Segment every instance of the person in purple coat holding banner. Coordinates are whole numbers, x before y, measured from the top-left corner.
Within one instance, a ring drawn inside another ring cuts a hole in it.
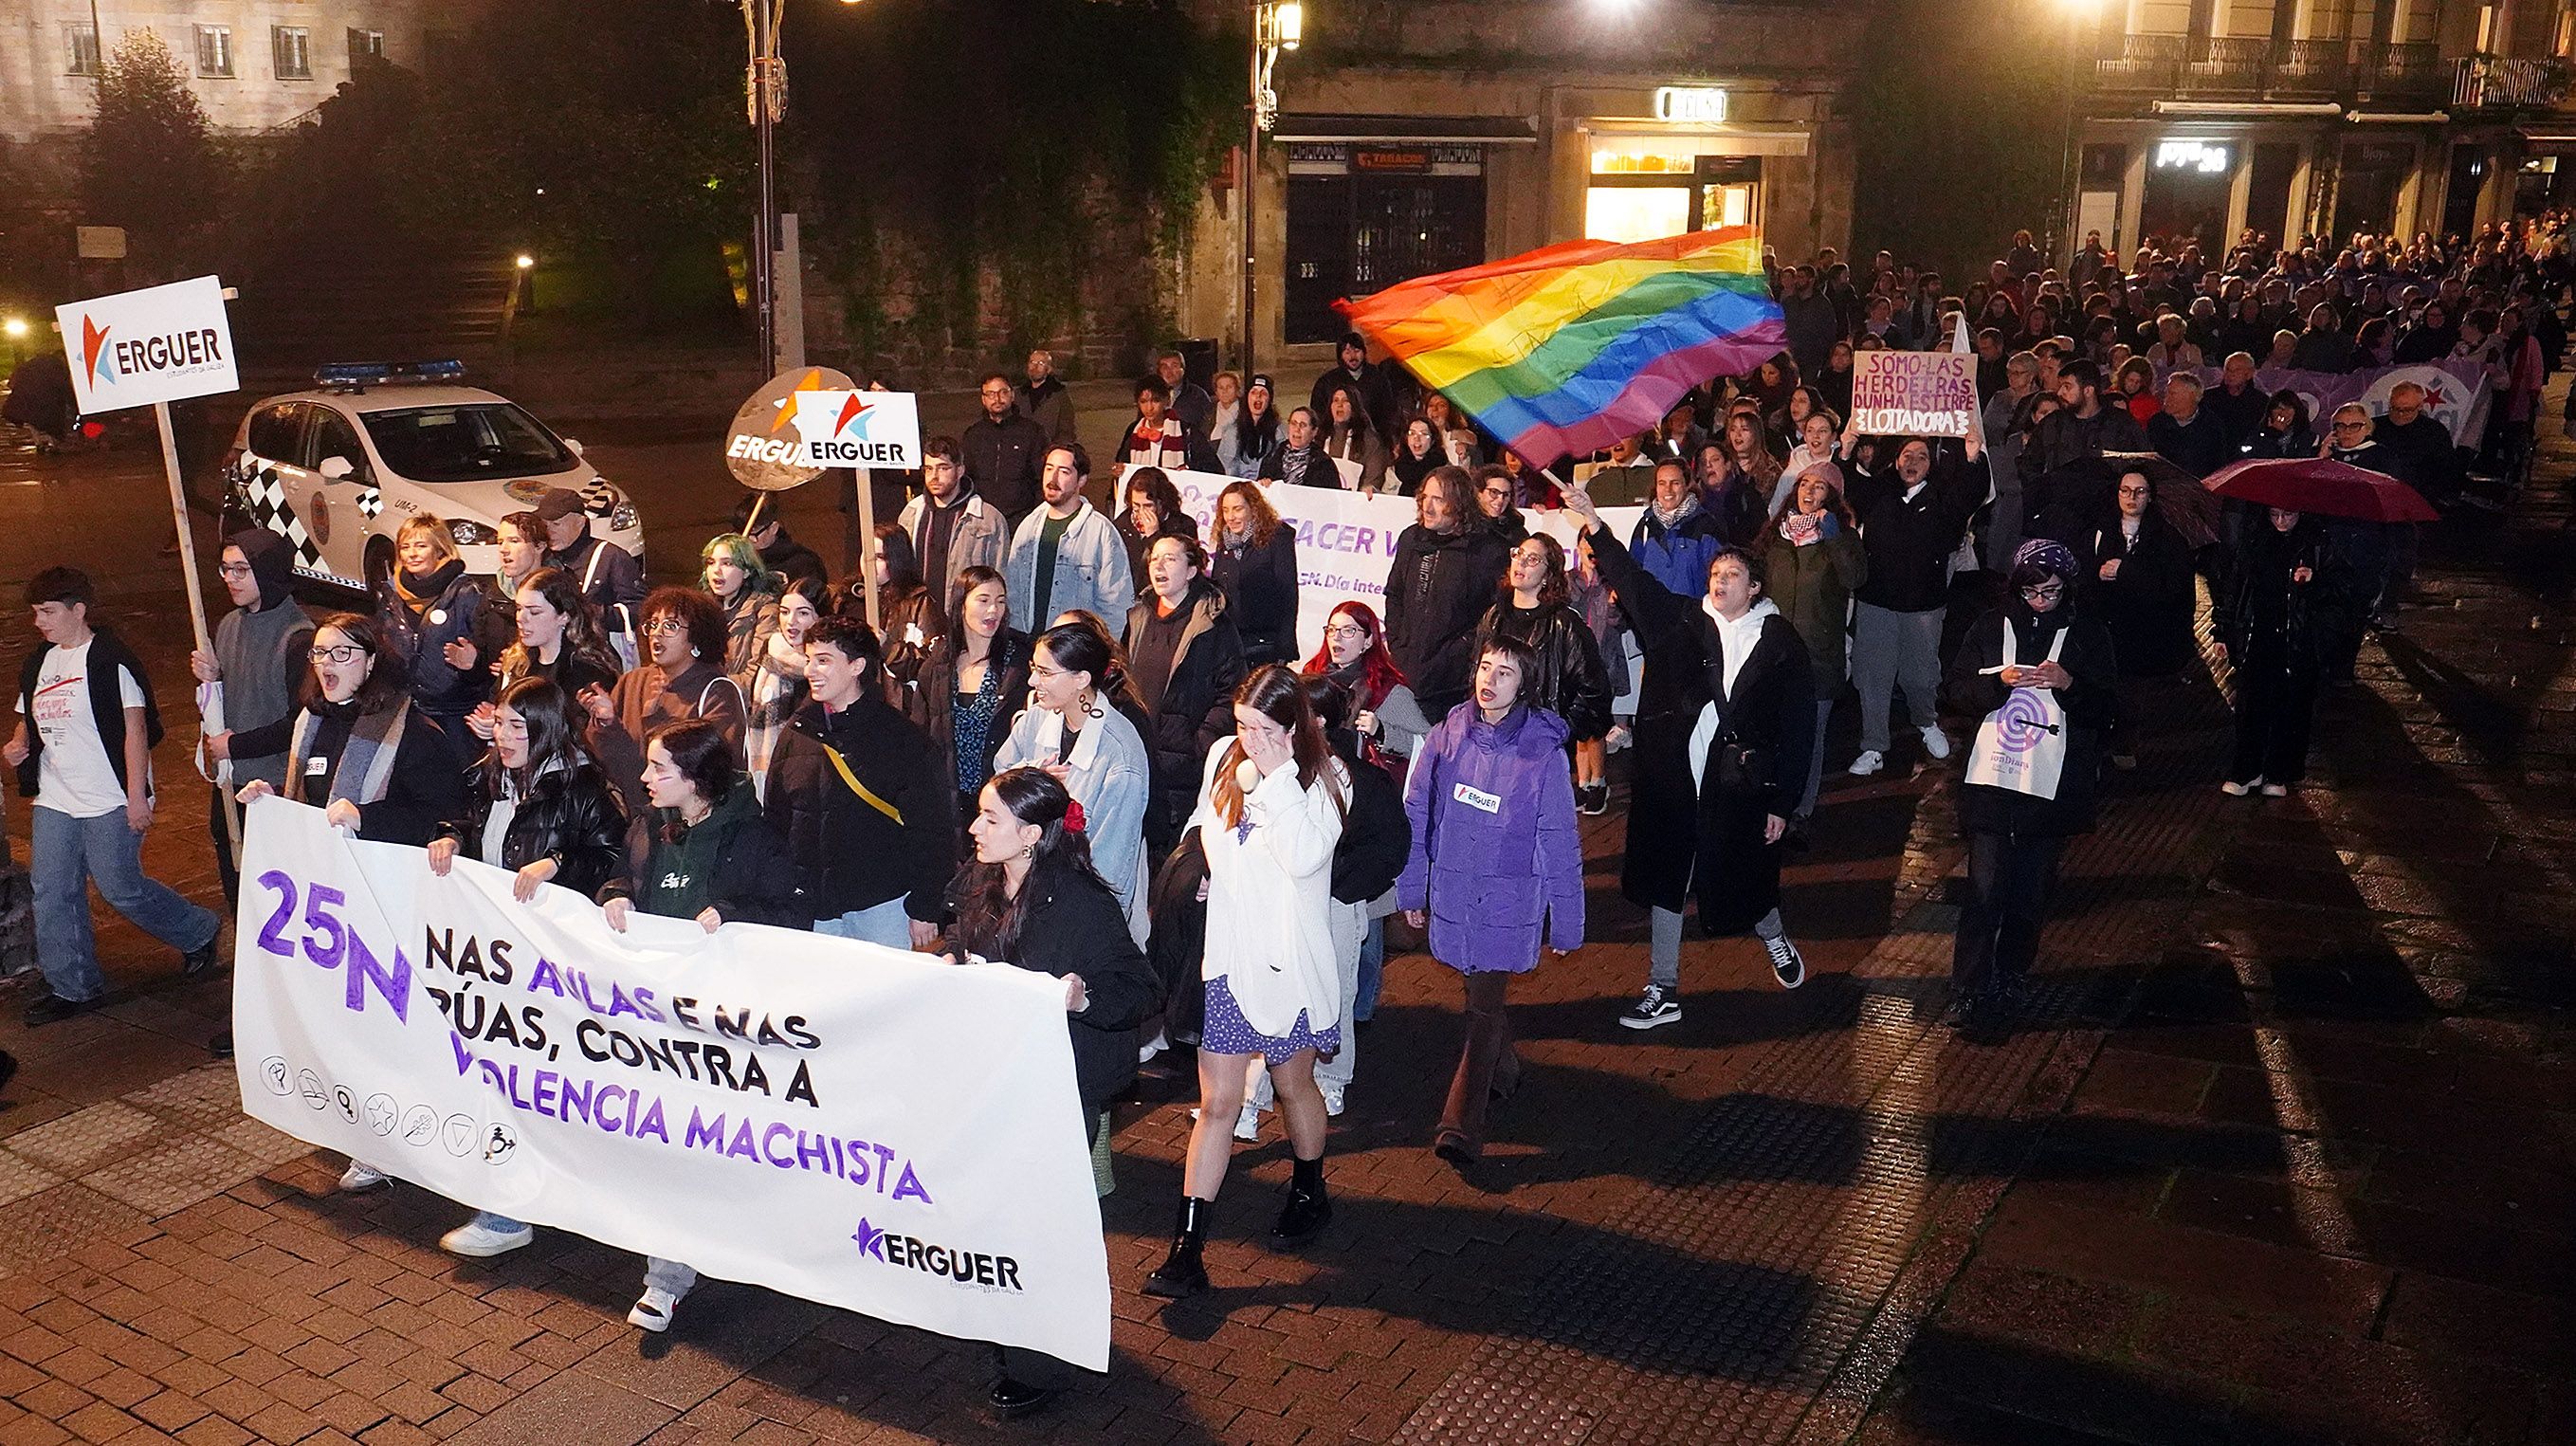
[[[1562,955],[1582,946],[1584,931],[1584,887],[1573,791],[1565,761],[1567,726],[1555,714],[1523,702],[1524,681],[1535,676],[1539,661],[1526,644],[1500,634],[1486,640],[1475,663],[1471,695],[1428,734],[1411,770],[1405,805],[1412,830],[1410,857],[1396,890],[1411,925],[1428,928],[1432,957],[1464,975],[1468,1030],[1435,1141],[1436,1153],[1462,1169],[1480,1158],[1488,1098],[1509,1098],[1521,1072],[1505,1007],[1509,980],[1538,966],[1543,941]]]

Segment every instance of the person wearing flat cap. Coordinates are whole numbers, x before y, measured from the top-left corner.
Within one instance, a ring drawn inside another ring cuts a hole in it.
[[[634,610],[648,592],[641,563],[622,547],[593,535],[583,496],[571,488],[550,488],[541,497],[533,509],[545,529],[545,565],[566,570],[580,581],[583,596],[598,612],[601,623],[623,658],[632,661]]]

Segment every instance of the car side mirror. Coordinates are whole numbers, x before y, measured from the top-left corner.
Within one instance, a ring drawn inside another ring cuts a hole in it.
[[[322,460],[317,470],[322,477],[330,481],[342,481],[352,476],[355,469],[349,460],[345,457],[334,455]]]
[[[561,439],[564,446],[569,452],[577,458],[582,458],[584,454],[584,448],[582,443],[576,439],[566,437]]]

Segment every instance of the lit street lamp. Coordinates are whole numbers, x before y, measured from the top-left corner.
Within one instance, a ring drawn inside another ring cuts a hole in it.
[[[1296,0],[1254,0],[1254,35],[1250,73],[1250,126],[1240,184],[1243,252],[1241,275],[1242,340],[1237,361],[1248,375],[1254,368],[1257,232],[1255,226],[1255,202],[1262,135],[1276,126],[1279,102],[1270,81],[1280,51],[1296,49],[1302,40],[1303,5]]]
[[[776,261],[778,218],[774,181],[774,126],[783,115],[786,85],[785,69],[777,48],[786,0],[741,0],[748,32],[747,105],[757,138],[759,233],[751,256],[763,377],[776,371]],[[840,0],[843,5],[857,4],[860,0]]]

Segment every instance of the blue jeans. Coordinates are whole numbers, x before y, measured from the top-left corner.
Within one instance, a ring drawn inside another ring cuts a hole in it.
[[[904,898],[899,896],[867,909],[847,913],[836,918],[814,921],[813,932],[872,943],[899,950],[911,949],[910,922]]]
[[[94,880],[106,902],[143,931],[185,954],[212,944],[221,927],[220,917],[143,874],[140,859],[141,836],[129,826],[123,808],[90,818],[76,818],[38,804],[33,810],[32,851],[38,961],[53,995],[80,1003],[102,997],[108,985],[97,961],[86,886]]]
[[[525,1223],[490,1211],[478,1210],[472,1218],[470,1224],[501,1232],[514,1232],[518,1230],[528,1228]]]
[[[1359,954],[1357,980],[1349,1016],[1355,1023],[1370,1021],[1381,989],[1385,950],[1384,915],[1369,919]]]

